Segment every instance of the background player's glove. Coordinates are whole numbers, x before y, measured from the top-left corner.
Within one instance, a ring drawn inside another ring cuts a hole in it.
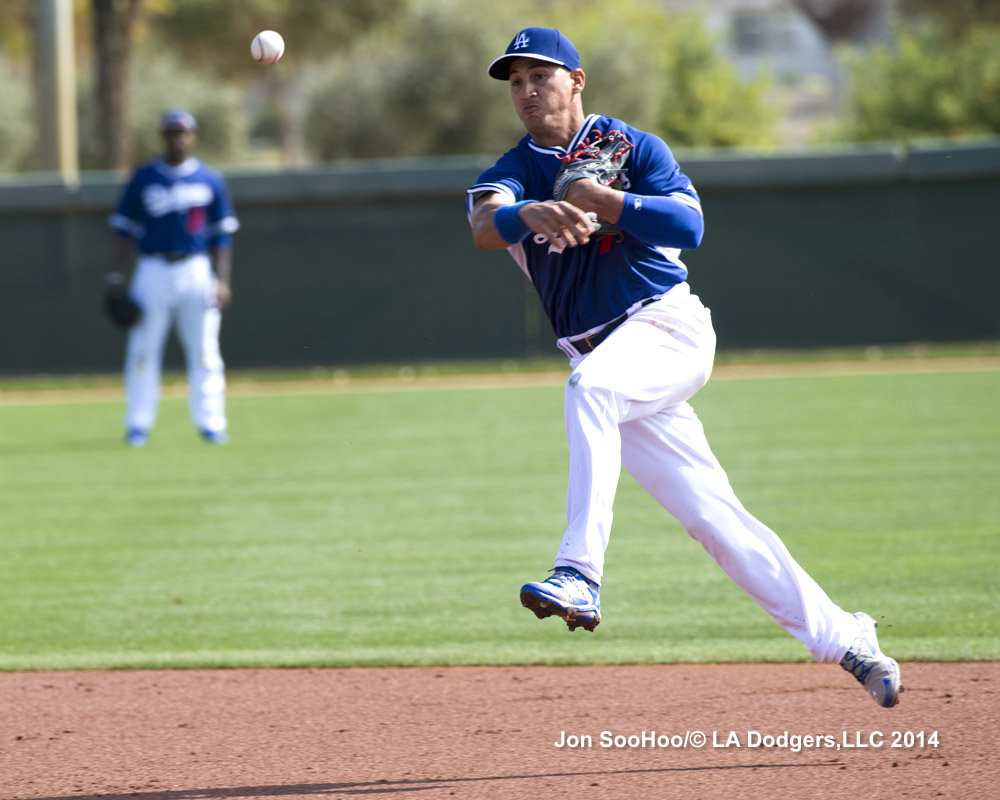
[[[125,279],[121,273],[112,273],[107,276],[105,284],[104,299],[104,309],[106,314],[118,325],[123,328],[128,328],[137,321],[141,314],[141,307],[129,296]]]
[[[584,140],[576,150],[559,158],[563,163],[554,180],[553,196],[556,201],[562,200],[573,183],[578,180],[591,180],[601,185],[621,189],[621,177],[633,146],[620,131],[613,130],[605,134],[595,133],[589,140]],[[594,231],[596,235],[618,232],[620,228],[598,219],[599,228]]]

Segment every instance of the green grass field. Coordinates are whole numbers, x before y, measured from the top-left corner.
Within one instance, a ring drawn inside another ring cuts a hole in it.
[[[596,633],[570,632],[557,620],[538,621],[517,602],[519,584],[546,575],[562,531],[566,460],[559,385],[230,397],[232,444],[213,448],[195,438],[183,399],[166,399],[149,447],[131,451],[120,444],[121,399],[0,404],[0,669],[373,665],[809,660],[808,653],[733,585],[695,542],[626,475],[621,482],[602,598],[604,621]],[[1000,371],[714,380],[693,401],[744,505],[778,532],[797,558],[839,604],[882,618],[882,645],[900,660],[1000,659],[1000,412]]]

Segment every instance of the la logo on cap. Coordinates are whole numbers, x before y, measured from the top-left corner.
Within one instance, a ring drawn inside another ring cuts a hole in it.
[[[492,62],[487,70],[490,77],[505,81],[509,78],[511,63],[519,58],[529,58],[557,65],[571,71],[580,68],[579,56],[573,44],[558,30],[538,27],[523,28],[509,43],[504,54]]]

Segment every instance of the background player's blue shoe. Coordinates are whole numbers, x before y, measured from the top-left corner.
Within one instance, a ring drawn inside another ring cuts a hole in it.
[[[206,442],[214,444],[227,444],[229,441],[229,435],[224,431],[219,431],[201,430],[201,436]]]
[[[853,615],[862,624],[862,632],[848,650],[840,664],[844,669],[854,675],[876,702],[887,708],[896,704],[903,689],[900,685],[900,671],[896,661],[882,653],[879,647],[876,634],[876,622],[866,613],[860,612]]]
[[[522,605],[530,610],[540,619],[557,616],[565,620],[570,631],[580,627],[592,632],[601,621],[600,612],[599,585],[581,575],[575,568],[562,566],[556,568],[547,580],[540,582],[530,582],[521,587],[520,596]]]
[[[148,440],[148,436],[147,432],[139,429],[131,429],[126,432],[125,441],[126,444],[131,447],[142,447],[146,445]]]

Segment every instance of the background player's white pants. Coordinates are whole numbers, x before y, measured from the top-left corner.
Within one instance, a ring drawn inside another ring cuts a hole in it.
[[[567,527],[555,562],[557,566],[571,566],[600,584],[613,517],[612,508],[622,466],[700,542],[726,573],[791,634],[804,643],[817,661],[839,661],[859,632],[857,619],[834,604],[810,576],[797,564],[776,534],[747,512],[733,492],[727,476],[710,449],[697,416],[686,401],[708,381],[714,359],[715,337],[709,312],[684,282],[653,303],[640,309],[588,355],[570,360],[573,370],[565,390],[565,416],[570,455],[570,472],[567,499]]]
[[[224,366],[219,345],[221,314],[216,304],[216,280],[207,255],[201,254],[176,263],[168,263],[157,257],[141,255],[129,291],[143,310],[140,320],[129,332],[124,372],[127,407],[125,421],[126,429],[150,430],[155,422],[160,398],[163,353],[171,327],[175,328],[186,357],[190,413],[193,423],[199,430],[222,431],[226,430]]]

